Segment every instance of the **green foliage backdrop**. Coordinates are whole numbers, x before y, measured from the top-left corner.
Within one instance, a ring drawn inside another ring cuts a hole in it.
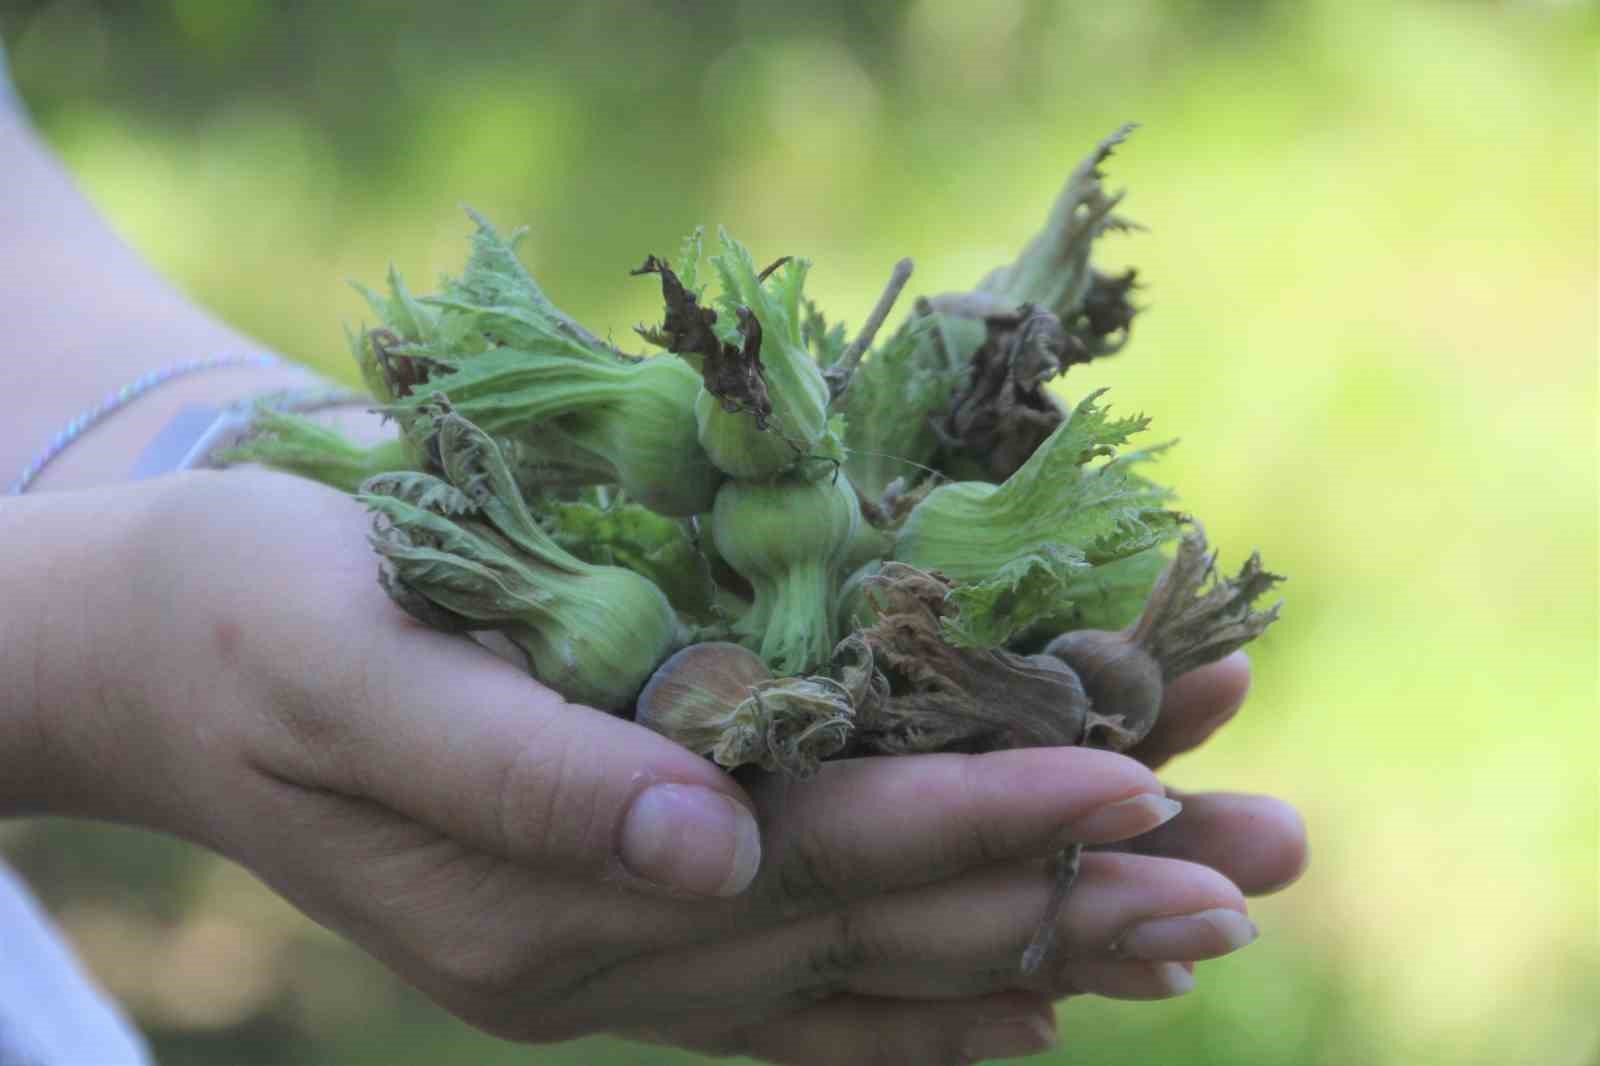
[[[468,202],[504,225],[530,224],[530,263],[555,299],[595,329],[620,335],[654,314],[655,288],[626,271],[700,222],[728,224],[762,257],[809,254],[818,301],[860,322],[896,257],[915,257],[919,292],[966,286],[1030,234],[1074,160],[1127,118],[1144,125],[1108,168],[1148,232],[1117,239],[1116,250],[1140,268],[1148,307],[1123,355],[1066,376],[1071,399],[1096,386],[1182,443],[1162,465],[1232,562],[1257,546],[1290,580],[1284,619],[1256,650],[1258,685],[1237,725],[1172,770],[1177,785],[1280,792],[1304,808],[1313,834],[1314,865],[1299,886],[1254,905],[1263,938],[1236,957],[1202,966],[1200,990],[1172,1004],[1066,1003],[1060,1061],[1112,1064],[1587,1064],[1597,1055],[1596,586],[1596,8],[1586,3],[1140,0],[1107,5],[998,0],[510,3],[66,1],[0,5],[0,34],[40,127],[124,235],[199,300],[281,350],[348,378],[340,326],[362,315],[344,279],[378,280],[390,261],[422,282],[463,255]],[[174,843],[122,830],[24,823],[4,839],[103,978],[134,1010],[164,1062],[659,1063],[693,1059],[603,1040],[532,1052],[480,1037],[431,1008],[230,866]]]

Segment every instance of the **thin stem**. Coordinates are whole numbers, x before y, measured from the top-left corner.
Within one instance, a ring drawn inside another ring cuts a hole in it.
[[[772,274],[787,263],[791,261],[792,257],[787,255],[779,258],[762,270],[757,277],[758,282],[763,282]]]
[[[896,264],[886,287],[858,335],[844,350],[837,361],[826,373],[834,402],[845,393],[856,368],[913,272],[912,259],[904,258]]]
[[[1077,878],[1082,850],[1082,844],[1073,844],[1054,855],[1054,884],[1045,911],[1022,957],[1020,970],[1023,975],[1035,974],[1053,946],[1056,924],[1064,903]]]
[[[930,332],[932,342],[941,358],[945,371],[957,371],[960,366],[946,343],[943,331],[936,325]],[[935,308],[928,297],[918,297],[914,305],[913,314],[916,318],[928,318],[935,314]]]

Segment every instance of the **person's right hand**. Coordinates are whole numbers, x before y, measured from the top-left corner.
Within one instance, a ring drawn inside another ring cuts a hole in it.
[[[1191,963],[1249,942],[1243,892],[1293,877],[1304,846],[1298,821],[1274,800],[1251,801],[1188,835],[1173,821],[1161,839],[1165,855],[1090,853],[1059,923],[1057,960],[1027,979],[1017,964],[1051,888],[1041,860],[1067,842],[1117,843],[1154,829],[1174,812],[1153,772],[1132,758],[1086,748],[868,759],[831,764],[807,783],[756,782],[748,792],[708,762],[635,724],[568,703],[476,644],[419,627],[379,590],[362,507],[343,495],[283,475],[229,471],[79,496],[134,530],[92,578],[58,574],[80,601],[66,628],[87,654],[35,660],[44,807],[153,825],[198,841],[242,862],[315,919],[349,937],[455,1014],[507,1039],[550,1042],[602,1031],[791,1063],[965,1062],[1040,1049],[1053,1037],[1052,999],[1078,993],[1154,999],[1186,990]],[[1243,658],[1204,671],[1164,713],[1168,738],[1189,723],[1218,722],[1244,695]],[[1178,748],[1209,732],[1197,724]]]

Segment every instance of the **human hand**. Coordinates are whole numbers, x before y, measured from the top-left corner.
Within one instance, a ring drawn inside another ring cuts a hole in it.
[[[925,849],[920,887],[875,898],[871,885],[845,889],[862,893],[851,905],[788,937],[789,951],[811,950],[812,965],[843,993],[772,1023],[729,1032],[715,1027],[699,1046],[788,1062],[965,1062],[952,1038],[972,1007],[991,1020],[1034,999],[1038,1014],[1016,1014],[995,1033],[992,1056],[1055,1029],[1047,1001],[1086,993],[1122,999],[1159,999],[1183,994],[1193,986],[1194,962],[1227,954],[1255,937],[1240,896],[1274,893],[1300,877],[1308,858],[1305,825],[1293,806],[1273,797],[1222,792],[1182,794],[1183,811],[1148,832],[1131,828],[1137,819],[1154,815],[1151,792],[1138,792],[1124,806],[1108,805],[1048,836],[1039,818],[1062,793],[1050,775],[1097,774],[1122,757],[1080,747],[964,756],[921,756],[825,763],[816,780],[795,786],[770,777],[753,794],[765,802],[768,790],[815,788],[821,802],[847,812],[888,808],[928,834],[922,849],[946,847],[947,867]],[[1157,727],[1130,754],[1152,770],[1204,743],[1239,711],[1250,685],[1249,660],[1242,651],[1182,677],[1167,689]],[[1094,844],[1092,819],[1127,820],[1127,840],[1088,849],[1058,923],[1054,961],[1033,979],[1022,978],[1018,962],[1052,884],[1041,857],[1070,840]],[[869,860],[875,849],[897,849],[894,827],[886,827],[834,848],[829,861]],[[806,871],[790,893],[804,898],[807,884],[844,884],[848,870]],[[731,953],[716,949],[687,967],[680,956],[662,966],[716,970]]]
[[[63,727],[75,754],[57,784],[58,808],[144,823],[192,838],[242,862],[317,920],[345,934],[463,1019],[511,1040],[554,1041],[605,1030],[715,1052],[741,1051],[777,1062],[958,1062],[1035,1048],[1052,1033],[1051,999],[1075,992],[1146,998],[1180,992],[1182,964],[1239,946],[1244,893],[1286,880],[1298,869],[1303,841],[1297,819],[1274,801],[1194,796],[1183,816],[1143,838],[1172,813],[1152,772],[1129,757],[1081,748],[871,759],[832,764],[803,784],[760,779],[746,791],[712,765],[632,723],[568,704],[480,646],[418,627],[378,589],[361,508],[342,495],[281,475],[237,472],[176,478],[122,495],[148,501],[115,584],[96,589],[86,632],[93,662],[53,681],[59,708],[99,706],[95,720]],[[1144,749],[1152,761],[1198,742],[1241,700],[1247,672],[1239,658],[1180,681]],[[1138,837],[1132,853],[1090,853],[1059,924],[1057,968],[1025,979],[1016,964],[1050,888],[1038,862],[1068,840],[1102,845]],[[1203,914],[1159,943],[1128,931],[1149,917]]]

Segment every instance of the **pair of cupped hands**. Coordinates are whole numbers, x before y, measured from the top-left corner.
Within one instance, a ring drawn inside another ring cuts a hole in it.
[[[564,700],[480,645],[419,627],[379,589],[364,509],[344,495],[284,475],[237,471],[189,474],[88,495],[125,525],[80,616],[93,661],[57,666],[61,706],[90,703],[96,715],[65,730],[80,757],[52,786],[65,809],[145,824],[185,836],[243,863],[314,919],[344,934],[459,1017],[503,1038],[549,1042],[600,1032],[783,1063],[960,1063],[1040,1051],[1054,1042],[1053,1001],[1076,994],[1156,1000],[1189,990],[1195,962],[1237,950],[1254,937],[1244,897],[1288,884],[1305,863],[1301,819],[1281,800],[1228,793],[1171,794],[1153,770],[1206,740],[1236,712],[1248,688],[1249,664],[1238,654],[1170,685],[1157,729],[1128,756],[1077,747],[834,762],[801,784],[764,776],[735,778],[646,728]],[[1018,963],[1052,888],[1046,858],[1071,841],[1089,845],[1045,967],[1024,977]]]

